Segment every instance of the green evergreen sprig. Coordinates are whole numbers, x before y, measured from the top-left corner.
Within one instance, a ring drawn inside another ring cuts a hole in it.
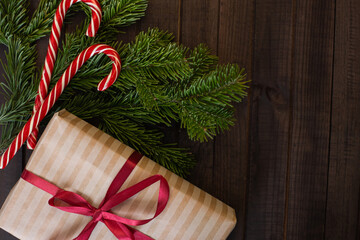
[[[38,6],[34,13],[25,30],[24,31],[24,36],[26,35],[29,42],[33,43],[34,42],[42,37],[46,36],[47,35],[51,32],[51,28],[50,27],[52,24],[55,13],[58,6],[61,1],[62,0],[50,0],[46,1],[42,0],[43,1],[40,1]]]
[[[80,69],[62,95],[52,111],[45,119],[45,124],[55,111],[65,108],[79,117],[97,124],[101,129],[180,175],[185,176],[194,163],[191,154],[173,144],[163,142],[164,135],[162,129],[177,122],[187,130],[190,139],[204,141],[227,129],[234,124],[233,103],[241,101],[246,95],[247,86],[244,71],[236,65],[218,65],[218,57],[211,55],[207,47],[202,44],[192,50],[184,46],[174,43],[172,34],[154,28],[138,34],[134,41],[129,43],[116,42],[117,37],[122,31],[122,27],[130,25],[144,16],[147,5],[147,0],[101,0],[103,18],[100,29],[94,38],[86,37],[84,33],[90,20],[90,10],[85,4],[80,3],[71,8],[71,14],[76,14],[78,10],[85,10],[87,18],[73,33],[66,33],[62,46],[59,50],[51,82],[52,87],[75,57],[84,49],[96,43],[105,43],[114,47],[120,54],[122,61],[122,69],[118,80],[106,92],[96,92],[96,86],[100,80],[108,74],[111,68],[111,63],[108,58],[101,55],[93,57]],[[7,101],[0,107],[0,122],[2,132],[0,148],[4,150],[30,115],[40,75],[35,67],[36,60],[35,41],[49,33],[55,11],[60,0],[41,0],[37,9],[30,20],[27,16],[27,6],[25,1],[1,0],[0,5],[7,7],[0,10],[0,22],[0,43],[7,46],[6,63],[3,64],[5,71],[5,80],[1,85]],[[67,21],[72,19],[68,16]]]

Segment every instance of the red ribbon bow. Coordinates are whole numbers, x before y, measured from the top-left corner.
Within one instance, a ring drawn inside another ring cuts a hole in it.
[[[141,153],[134,152],[128,159],[111,184],[107,192],[105,197],[97,209],[94,207],[78,194],[68,191],[63,190],[25,169],[21,177],[25,180],[37,187],[49,193],[54,196],[49,201],[49,205],[64,211],[92,217],[92,220],[88,223],[80,234],[73,240],[85,240],[89,238],[96,225],[99,221],[103,222],[118,239],[126,240],[130,239],[139,240],[148,240],[153,239],[148,236],[126,225],[136,226],[145,224],[155,218],[164,210],[169,198],[169,187],[165,178],[160,175],[154,175],[118,193],[117,193],[130,174],[142,157]],[[153,217],[148,219],[140,220],[129,219],[121,217],[109,212],[112,208],[158,181],[160,181],[160,185],[157,208]],[[67,206],[59,205],[57,199],[67,204]]]

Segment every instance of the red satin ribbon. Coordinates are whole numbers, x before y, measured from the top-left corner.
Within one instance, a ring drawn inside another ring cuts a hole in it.
[[[154,175],[118,193],[117,193],[130,174],[142,157],[141,153],[134,152],[128,159],[111,184],[101,204],[96,208],[89,204],[84,198],[77,194],[72,192],[66,191],[30,172],[25,169],[22,174],[22,178],[37,187],[49,193],[54,196],[49,201],[49,205],[57,208],[63,211],[79,214],[92,217],[92,220],[88,223],[80,234],[73,240],[85,240],[89,238],[96,225],[99,221],[103,222],[118,239],[125,240],[148,240],[153,239],[148,236],[126,225],[136,226],[145,224],[155,218],[164,210],[169,198],[169,187],[165,178],[160,175]],[[160,187],[156,212],[152,218],[140,220],[129,219],[121,217],[109,212],[112,208],[158,181],[160,181]],[[56,199],[60,200],[68,205],[60,205]]]

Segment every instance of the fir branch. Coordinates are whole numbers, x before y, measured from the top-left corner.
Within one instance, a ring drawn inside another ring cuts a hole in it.
[[[8,43],[8,52],[5,54],[6,58],[6,64],[2,63],[5,73],[5,82],[0,83],[6,101],[0,108],[0,124],[2,133],[0,147],[2,151],[4,150],[17,134],[22,127],[24,123],[29,117],[31,113],[33,105],[33,100],[36,94],[36,84],[34,80],[36,76],[35,60],[36,54],[34,46],[30,46],[28,42],[24,42],[13,36],[11,36],[7,39]]]
[[[181,107],[180,116],[181,123],[181,127],[186,128],[190,139],[202,142],[213,138],[217,134],[225,130],[228,130],[230,126],[232,126],[234,122],[233,113],[233,108],[224,108],[220,106],[215,105],[210,107],[205,105],[187,104],[183,103]]]
[[[68,99],[64,98],[60,98],[61,101],[67,102],[60,105],[70,108],[73,108],[73,106],[80,106],[76,111],[81,113],[82,116],[88,114],[88,118],[96,118],[104,114],[108,115],[117,116],[117,118],[126,118],[134,122],[142,123],[147,124],[151,124],[166,123],[161,116],[157,114],[153,111],[148,111],[142,106],[140,102],[136,102],[131,99],[127,94],[119,94],[115,100],[105,92],[91,92],[89,93],[79,94],[72,98]]]
[[[203,75],[215,70],[216,66],[218,62],[218,57],[211,54],[210,50],[206,45],[202,44],[200,44],[192,50],[187,60],[190,66],[193,70],[191,78],[193,79],[197,79],[202,77]]]
[[[188,88],[180,92],[176,97],[179,104],[180,112],[181,126],[187,129],[189,137],[194,140],[204,141],[214,136],[221,131],[229,128],[233,123],[232,102],[239,102],[247,95],[246,91],[247,87],[245,77],[244,70],[239,68],[237,65],[228,65],[224,66],[218,66],[216,69],[200,78],[194,80]]]
[[[145,11],[147,8],[148,4],[146,0],[121,0],[117,1],[107,0],[101,0],[101,4],[104,10],[103,15],[103,24],[104,26],[103,31],[107,31],[119,29],[119,28],[131,25],[137,21],[145,15]]]
[[[124,68],[131,66],[132,69],[144,71],[153,79],[161,80],[164,84],[169,80],[176,81],[180,78],[189,77],[193,73],[185,58],[187,49],[174,43],[170,43],[162,39],[164,35],[157,29],[152,29],[145,33],[143,31],[137,36],[135,42],[128,45],[128,50],[126,53],[126,60],[124,63]]]
[[[35,46],[31,46],[28,42],[25,42],[14,36],[7,37],[8,45],[7,45],[9,51],[5,54],[6,58],[6,64],[2,63],[5,73],[6,88],[8,91],[5,90],[8,96],[12,94],[17,91],[20,92],[26,90],[23,88],[30,87],[35,90],[34,82],[33,82],[36,76],[36,68],[35,61],[36,55]]]
[[[148,109],[153,109],[153,108],[157,109],[157,99],[154,95],[159,92],[160,89],[156,88],[156,82],[151,83],[152,79],[151,78],[147,78],[146,74],[141,74],[143,75],[137,75],[136,78],[136,89],[144,107]]]
[[[180,93],[180,98],[182,101],[199,102],[204,102],[220,104],[224,106],[231,106],[232,101],[238,102],[247,95],[246,89],[248,88],[246,84],[247,82],[245,79],[244,69],[240,69],[238,65],[230,65],[218,66],[216,70],[212,71],[204,76],[193,81],[189,87]]]
[[[0,35],[5,35],[3,36],[8,37],[12,35],[19,35],[27,25],[28,24],[27,9],[28,4],[26,0],[22,0],[12,1],[1,0],[0,3],[0,30],[1,34]]]
[[[99,0],[100,4],[102,7],[102,21],[99,30],[97,34],[97,38],[102,41],[113,41],[117,39],[118,34],[122,32],[121,29],[122,28],[133,24],[145,15],[145,11],[147,7],[148,1],[146,0],[119,0],[115,1],[111,0]],[[91,12],[84,3],[80,3],[80,8],[73,8],[76,10],[82,9],[88,17],[85,21],[81,28],[81,32],[84,33],[90,20]]]
[[[31,19],[24,32],[23,36],[26,37],[32,43],[44,36],[45,36],[50,33],[53,20],[56,10],[61,0],[41,0]]]

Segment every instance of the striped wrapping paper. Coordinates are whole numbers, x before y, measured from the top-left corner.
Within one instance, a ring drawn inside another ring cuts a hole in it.
[[[26,167],[30,171],[66,190],[72,191],[81,195],[94,206],[98,206],[105,195],[110,184],[117,173],[134,150],[63,109],[52,118],[35,149]],[[236,222],[234,210],[225,204],[147,158],[143,157],[120,190],[130,186],[154,174],[161,174],[166,178],[170,186],[170,199],[164,211],[152,221],[144,225],[135,228],[155,239],[225,239],[234,227]],[[60,239],[72,239],[77,236],[91,219],[90,217],[64,212],[48,205],[48,200],[53,196],[20,179],[12,190],[5,202],[0,212],[0,227],[17,237],[21,239],[51,240]],[[111,210],[118,215],[130,218],[141,219],[151,217],[155,210],[159,184],[158,182]],[[99,222],[89,239],[116,239],[103,223]]]

